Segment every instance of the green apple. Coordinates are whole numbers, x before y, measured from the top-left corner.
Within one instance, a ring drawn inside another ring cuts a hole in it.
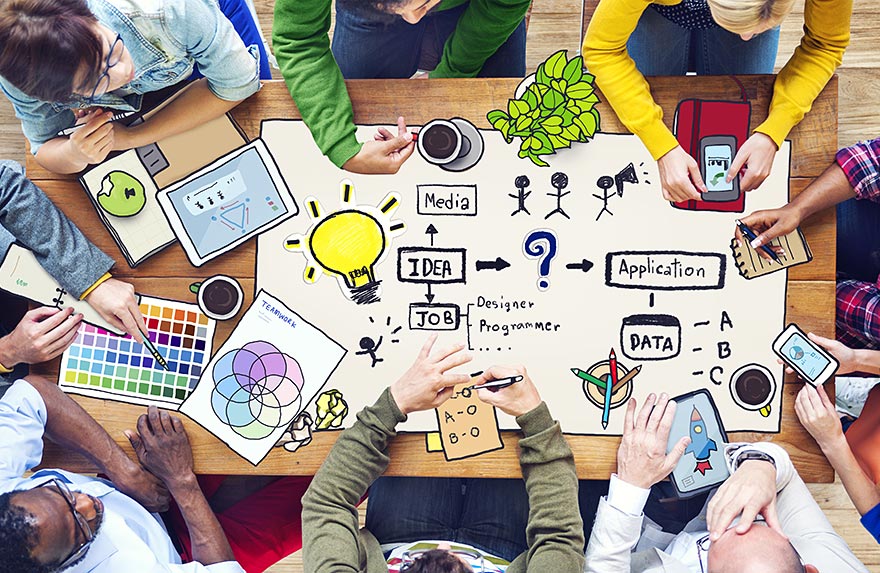
[[[128,173],[116,170],[107,174],[102,181],[102,188],[97,196],[97,200],[101,208],[109,214],[118,217],[130,217],[136,215],[144,208],[146,201],[146,195],[144,186],[140,181]]]

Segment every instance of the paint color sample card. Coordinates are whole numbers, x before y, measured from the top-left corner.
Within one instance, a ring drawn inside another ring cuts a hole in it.
[[[503,448],[495,407],[480,400],[477,396],[477,392],[469,389],[470,382],[456,387],[454,394],[436,410],[442,445],[447,461],[462,459]]]
[[[87,324],[82,325],[73,343],[62,356],[59,384],[65,392],[142,405],[155,405],[176,410],[195,387],[210,357],[216,322],[201,313],[196,305],[146,296],[142,296],[140,306],[146,322],[150,341],[169,366],[167,370],[160,365],[148,349],[128,335],[121,337],[115,336],[100,328]]]

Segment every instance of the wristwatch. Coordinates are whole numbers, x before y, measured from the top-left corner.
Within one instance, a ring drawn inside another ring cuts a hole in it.
[[[748,450],[736,456],[734,463],[734,470],[736,470],[744,461],[757,460],[768,462],[775,468],[776,466],[774,459],[769,455],[763,452],[755,450]]]

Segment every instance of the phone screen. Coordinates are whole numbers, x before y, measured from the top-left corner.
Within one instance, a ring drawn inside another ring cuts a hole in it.
[[[812,381],[816,380],[822,372],[826,369],[830,361],[814,349],[812,344],[796,331],[782,346],[781,351],[788,361],[798,369],[800,373]]]
[[[733,182],[726,182],[726,175],[732,160],[732,149],[730,145],[707,145],[704,150],[703,159],[704,163],[705,183],[709,192],[731,191],[733,188]]]

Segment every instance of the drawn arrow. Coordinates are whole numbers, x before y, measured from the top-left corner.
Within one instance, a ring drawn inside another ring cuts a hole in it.
[[[424,233],[429,234],[430,238],[430,245],[434,247],[434,236],[439,232],[433,224],[430,224]]]
[[[428,302],[428,303],[432,303],[435,297],[431,290],[431,283],[427,283],[428,292],[425,295]]]
[[[492,261],[476,261],[476,271],[487,270],[494,270],[499,271],[504,269],[510,267],[510,263],[499,257]]]
[[[586,273],[593,267],[593,263],[585,259],[580,262],[576,263],[570,263],[566,264],[566,268],[574,270],[578,269]]]

